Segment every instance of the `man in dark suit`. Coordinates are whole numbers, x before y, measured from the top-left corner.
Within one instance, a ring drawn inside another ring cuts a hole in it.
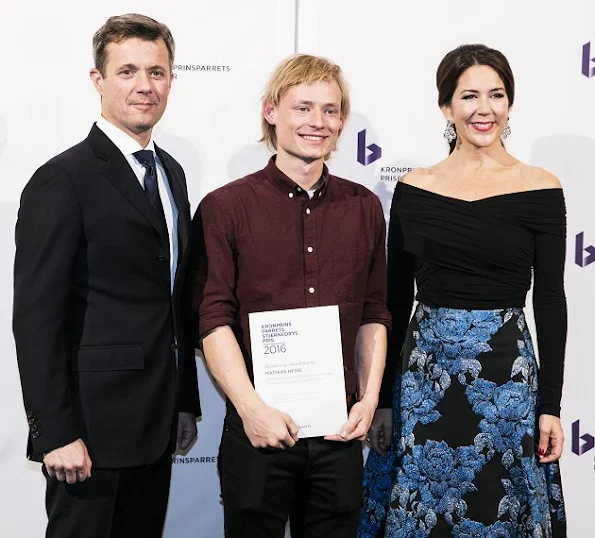
[[[85,140],[54,158],[38,169],[23,191],[16,230],[16,245],[13,326],[26,411],[30,429],[28,453],[33,460],[42,461],[47,483],[46,506],[49,518],[46,537],[161,537],[170,484],[172,449],[187,447],[196,435],[196,417],[200,412],[194,348],[195,321],[183,290],[188,256],[190,214],[184,172],[178,163],[152,141],[152,129],[164,112],[173,76],[174,40],[167,26],[139,14],[111,17],[93,38],[95,67],[89,75],[101,97],[101,116]]]

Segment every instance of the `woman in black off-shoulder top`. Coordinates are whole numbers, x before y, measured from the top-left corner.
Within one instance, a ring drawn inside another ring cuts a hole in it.
[[[443,537],[561,538],[566,536],[565,514],[558,463],[563,443],[560,413],[566,331],[566,304],[563,281],[566,233],[565,202],[558,180],[544,170],[521,163],[507,152],[501,140],[509,134],[508,117],[514,98],[514,80],[508,62],[500,52],[481,45],[464,45],[448,53],[436,72],[440,106],[448,122],[445,133],[452,150],[447,159],[429,168],[412,171],[396,186],[391,209],[388,244],[389,306],[394,319],[379,406],[369,438],[371,449],[365,468],[364,498],[358,535],[412,538]],[[534,316],[540,363],[538,367],[524,312],[526,295],[532,283]],[[417,303],[411,316],[415,282]]]

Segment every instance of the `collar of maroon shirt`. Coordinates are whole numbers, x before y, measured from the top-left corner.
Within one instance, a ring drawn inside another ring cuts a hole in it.
[[[298,195],[302,195],[307,192],[294,181],[281,171],[276,165],[276,155],[272,156],[267,165],[263,170],[266,179],[284,194],[295,193]],[[320,183],[314,195],[314,199],[321,196],[328,188],[330,174],[325,163],[323,166],[323,171],[319,183]]]

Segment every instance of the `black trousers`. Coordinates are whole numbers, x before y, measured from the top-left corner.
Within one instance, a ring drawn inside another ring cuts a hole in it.
[[[321,438],[300,439],[294,447],[282,450],[254,448],[246,436],[239,416],[233,412],[226,416],[220,451],[220,466],[226,538],[283,538],[286,522],[290,516],[292,538],[355,538],[362,495],[362,448],[360,441],[342,442],[325,441]]]
[[[48,517],[47,538],[161,538],[168,501],[172,462],[169,447],[167,451],[158,461],[146,466],[118,469],[92,469],[91,478],[71,485],[49,477],[44,465],[43,470],[47,482],[46,495],[46,508]]]

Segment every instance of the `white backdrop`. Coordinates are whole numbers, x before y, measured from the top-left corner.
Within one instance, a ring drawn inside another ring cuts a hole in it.
[[[0,260],[0,343],[4,355],[0,365],[0,489],[0,536],[30,538],[42,536],[45,523],[43,500],[44,483],[37,465],[24,460],[27,433],[11,331],[13,233],[20,192],[35,169],[46,160],[85,137],[99,110],[99,102],[87,75],[92,63],[90,37],[109,15],[139,11],[169,24],[177,42],[176,66],[176,78],[165,117],[155,131],[155,140],[180,161],[187,172],[192,210],[206,193],[265,164],[268,153],[255,142],[259,136],[259,99],[265,82],[275,63],[295,50],[327,56],[342,65],[352,90],[353,113],[329,167],[336,174],[362,182],[379,195],[387,211],[395,181],[410,168],[435,162],[447,155],[442,133],[445,124],[436,104],[435,69],[445,53],[463,42],[482,42],[501,50],[510,60],[518,85],[507,148],[521,160],[545,167],[558,176],[565,187],[568,212],[568,255],[566,275],[570,326],[562,417],[567,439],[562,467],[571,538],[586,538],[592,535],[595,477],[594,462],[595,410],[591,379],[595,372],[588,348],[595,263],[588,247],[595,243],[595,230],[590,197],[595,195],[592,159],[595,154],[595,78],[583,74],[583,51],[587,51],[586,67],[595,67],[595,4],[590,0],[567,0],[553,11],[537,0],[473,3],[460,0],[407,3],[373,0],[364,3],[341,0],[221,0],[214,2],[104,0],[99,7],[86,3],[84,16],[75,0],[48,3],[35,0],[2,8],[4,24],[0,42],[4,76],[0,94],[0,245],[4,254]],[[216,464],[223,412],[222,402],[199,360],[199,378],[204,417],[199,426],[199,439],[188,454],[176,456],[165,538],[217,538],[223,536]],[[366,161],[358,163],[358,137]],[[576,256],[577,235],[582,243]],[[199,66],[220,66],[208,71]],[[364,149],[374,143],[381,149]]]

